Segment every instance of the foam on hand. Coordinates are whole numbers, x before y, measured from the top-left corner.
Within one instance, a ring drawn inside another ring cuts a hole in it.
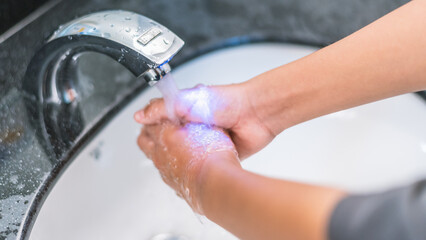
[[[209,153],[218,151],[233,150],[234,146],[230,138],[222,131],[212,126],[204,124],[194,123],[189,123],[185,125],[185,129],[188,131],[188,136],[187,143],[189,147],[194,148],[194,150],[202,151],[205,153]]]

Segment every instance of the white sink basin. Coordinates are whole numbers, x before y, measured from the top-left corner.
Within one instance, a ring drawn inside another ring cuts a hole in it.
[[[185,236],[179,239],[235,239],[231,234],[205,219],[200,222],[183,200],[179,199],[162,181],[156,169],[137,147],[136,140],[141,128],[132,118],[134,112],[146,105],[151,98],[161,96],[154,87],[143,93],[119,114],[114,119],[78,156],[59,180],[48,197],[36,221],[30,239],[54,240],[61,239],[138,239],[172,239],[159,236],[164,233]],[[285,179],[336,186],[352,191],[365,192],[384,189],[416,180],[426,175],[426,103],[414,94],[408,94],[329,115],[305,123],[287,130],[265,149],[243,162],[246,169],[267,175]],[[285,44],[255,44],[220,50],[206,55],[177,68],[172,72],[180,88],[192,87],[198,83],[211,84],[226,84],[244,81],[260,73],[312,53],[316,48]]]

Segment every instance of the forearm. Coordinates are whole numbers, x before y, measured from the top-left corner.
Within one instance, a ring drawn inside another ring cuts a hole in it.
[[[263,74],[247,82],[246,87],[249,91],[255,92],[265,88],[262,96],[250,101],[258,115],[275,134],[291,126],[310,119],[333,112],[396,95],[426,89],[426,0],[411,2],[342,40],[320,50],[306,57]]]
[[[204,167],[200,185],[201,189],[201,204],[205,215],[212,220],[242,239],[326,239],[326,231],[329,217],[337,201],[343,196],[342,192],[332,189],[284,181],[260,176],[246,171],[234,164],[227,164],[226,161],[216,159]]]

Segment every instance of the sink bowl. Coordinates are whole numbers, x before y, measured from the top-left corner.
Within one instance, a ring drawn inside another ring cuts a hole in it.
[[[195,215],[182,199],[163,183],[157,170],[137,147],[136,140],[141,128],[132,118],[134,112],[148,103],[150,99],[161,95],[154,87],[143,92],[114,118],[77,156],[52,189],[39,213],[30,236],[31,240],[74,239],[236,239],[233,235],[206,219]],[[339,187],[354,192],[367,192],[383,190],[397,185],[406,184],[426,176],[426,102],[414,94],[407,94],[328,115],[307,122],[286,130],[264,149],[243,162],[243,167],[251,171],[278,178]],[[241,46],[219,50],[200,57],[176,68],[172,73],[180,88],[192,87],[197,84],[226,84],[244,81],[262,72],[292,61],[314,52],[316,48],[298,45],[271,43],[261,43]]]

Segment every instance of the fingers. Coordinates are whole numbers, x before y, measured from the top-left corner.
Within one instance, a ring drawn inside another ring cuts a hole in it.
[[[195,88],[187,89],[180,91],[175,100],[174,109],[172,109],[181,122],[188,122],[190,121],[211,123],[207,121],[206,116],[210,116],[212,113],[210,108],[212,104],[210,102],[214,99],[210,99],[210,88],[198,84]],[[152,99],[149,104],[134,114],[134,119],[139,123],[147,125],[152,124],[156,124],[166,120],[175,120],[173,119],[169,119],[165,102],[163,98]]]
[[[153,125],[148,125],[144,127],[144,129],[151,140],[152,139],[155,143],[159,142],[160,136],[162,133],[162,128],[165,126],[162,124],[155,124]]]
[[[203,85],[197,85],[196,87],[189,89],[181,90],[174,101],[173,109],[169,109],[169,111],[173,111],[173,114],[169,114],[164,99],[154,99],[143,109],[135,113],[134,116],[135,120],[140,123],[146,125],[159,123],[166,120],[176,121],[173,119],[169,119],[169,115],[176,115],[180,122],[202,122],[208,124],[214,124],[214,116],[218,110],[222,108],[223,102],[222,104],[223,99],[216,92],[213,87],[207,87]]]
[[[175,113],[178,118],[183,122],[202,122],[207,124],[211,124],[213,119],[214,109],[212,108],[215,104],[216,100],[212,93],[211,88],[206,87],[202,85],[199,85],[194,88],[188,89],[183,90],[179,92],[178,96],[178,100],[175,106]]]
[[[235,122],[235,118],[239,111],[239,102],[237,102],[230,96],[234,96],[235,94],[230,95],[229,92],[230,87],[210,86],[199,85],[194,88],[182,90],[178,96],[179,101],[175,105],[175,113],[182,122],[193,122],[217,125],[223,128],[227,128]]]
[[[162,124],[145,125],[141,132],[140,136],[138,138],[138,144],[142,150],[143,151],[148,155],[152,156],[155,151],[156,151],[155,146],[159,144],[164,144],[163,141],[164,141],[163,137],[169,138],[170,132],[174,132],[173,130],[174,128],[172,124],[168,123],[164,123]]]
[[[138,145],[140,148],[145,154],[149,159],[152,159],[155,149],[155,144],[153,140],[150,137],[147,131],[146,132],[146,128],[145,128],[143,129],[142,129],[141,133],[139,136],[137,141]]]
[[[155,124],[168,119],[168,117],[166,107],[164,103],[164,99],[154,99],[150,101],[150,102],[146,107],[141,110],[137,111],[134,115],[134,119],[139,123],[148,125],[151,124]]]

